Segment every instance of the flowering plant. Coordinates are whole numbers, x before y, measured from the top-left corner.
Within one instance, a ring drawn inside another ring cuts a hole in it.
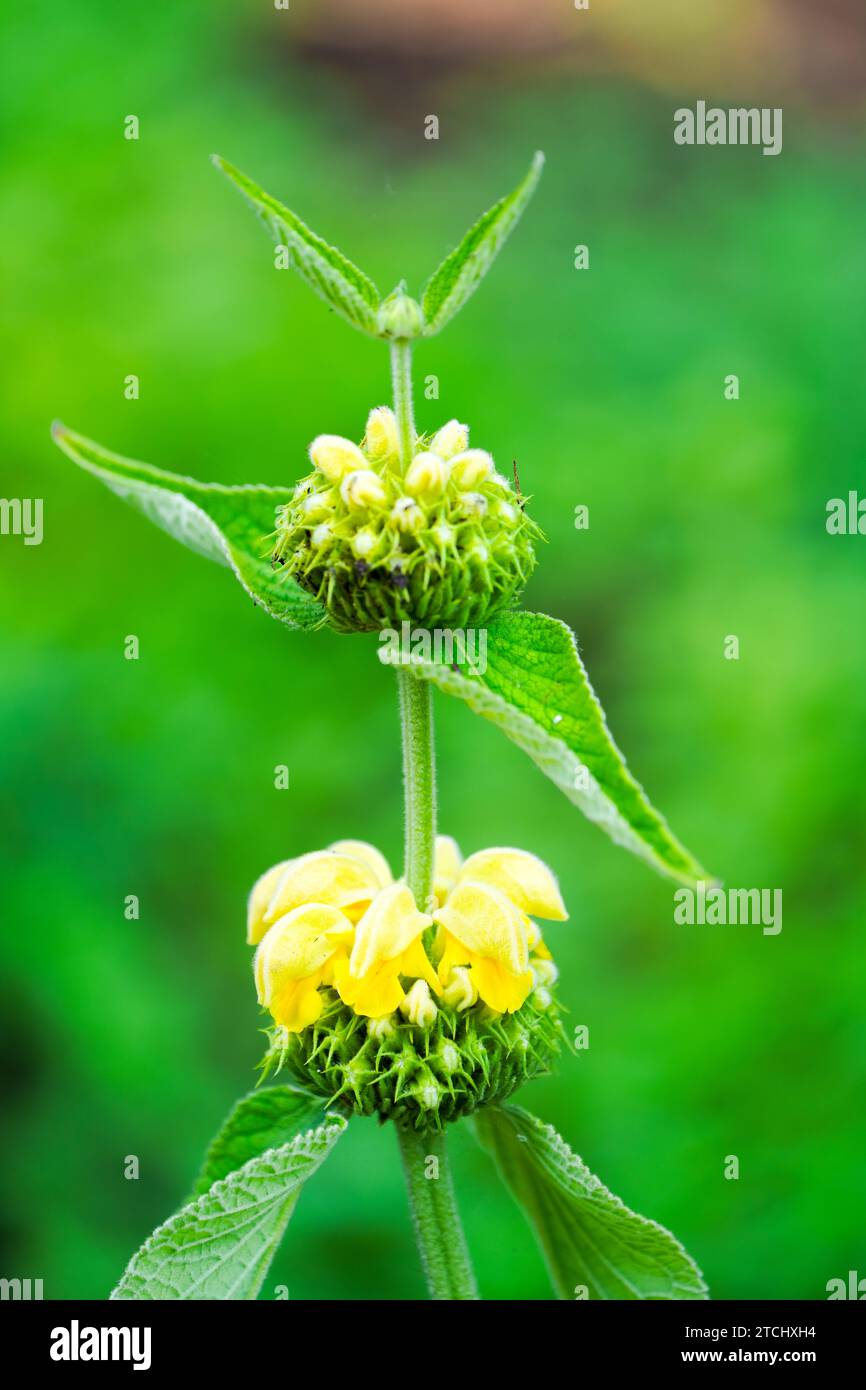
[[[583,668],[573,634],[557,620],[516,607],[541,537],[522,494],[456,419],[420,436],[414,425],[411,374],[412,342],[439,332],[475,291],[535,190],[544,159],[538,154],[521,184],[482,216],[413,300],[402,283],[384,300],[366,275],[238,171],[216,159],[272,232],[287,263],[351,326],[390,345],[394,405],[372,409],[360,444],[332,433],[319,435],[308,449],[311,469],[295,486],[205,484],[118,456],[58,424],[53,436],[69,457],[193,550],[230,568],[260,608],[292,629],[385,634],[404,625],[423,640],[380,646],[379,659],[395,668],[401,720],[405,792],[405,865],[399,878],[375,846],[356,838],[295,854],[261,873],[250,894],[246,919],[258,1001],[271,1017],[261,1087],[239,1102],[209,1149],[191,1200],[152,1235],[132,1259],[113,1298],[256,1298],[300,1191],[356,1114],[392,1122],[400,1144],[419,1249],[432,1297],[464,1299],[478,1296],[448,1171],[446,1126],[468,1118],[536,1232],[560,1298],[696,1299],[708,1296],[698,1268],[669,1231],[631,1211],[596,1179],[553,1129],[507,1101],[521,1084],[550,1068],[565,1039],[556,992],[557,970],[537,920],[562,924],[568,915],[552,871],[535,855],[513,847],[476,848],[465,859],[453,838],[437,834],[432,695],[436,686],[500,728],[589,817],[615,840],[676,881],[690,885],[705,876],[628,772]],[[482,628],[486,660],[467,660],[465,643],[445,662],[431,651],[430,634]]]

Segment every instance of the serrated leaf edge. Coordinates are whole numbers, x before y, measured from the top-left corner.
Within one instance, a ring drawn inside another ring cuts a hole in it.
[[[629,850],[666,878],[690,886],[699,880],[714,882],[696,863],[692,873],[676,871],[648,844],[633,829],[587,766],[564,741],[551,734],[534,720],[488,687],[446,667],[428,665],[412,654],[380,648],[378,654],[383,664],[410,668],[418,678],[432,680],[443,692],[462,699],[471,710],[501,729],[590,821],[601,827],[614,843]],[[637,791],[647,799],[643,787],[634,777],[610,732],[603,710],[587,676],[587,688],[600,713],[604,729],[616,754]],[[579,668],[586,676],[573,631],[559,619],[549,618],[568,634]],[[674,836],[665,818],[653,808],[662,827],[691,862],[692,857]],[[556,777],[547,769],[553,765],[563,766],[567,775]],[[503,726],[507,723],[524,731],[520,740]],[[579,772],[584,774],[585,786],[577,787],[574,783]],[[538,745],[539,751],[534,752],[531,745]]]
[[[495,1105],[490,1108],[506,1118],[511,1125],[518,1142],[527,1142],[529,1136],[519,1130],[522,1123],[526,1129],[533,1129],[548,1142],[562,1161],[568,1177],[585,1189],[588,1198],[599,1192],[616,1209],[640,1225],[664,1236],[694,1271],[697,1287],[705,1299],[709,1299],[709,1290],[700,1267],[678,1238],[664,1225],[635,1211],[604,1184],[552,1125],[520,1107],[511,1105]],[[536,1161],[540,1161],[548,1172],[556,1173],[545,1160],[545,1155],[533,1150]],[[617,1272],[617,1278],[640,1298],[639,1294],[622,1274]],[[687,1289],[691,1287],[673,1280],[673,1287]],[[548,1265],[552,1283],[553,1274]]]
[[[293,621],[289,615],[278,612],[258,593],[250,588],[233,558],[230,541],[214,520],[197,504],[172,487],[166,480],[170,478],[229,497],[255,493],[274,497],[275,501],[283,501],[288,490],[265,484],[238,484],[202,483],[189,475],[169,474],[153,465],[117,453],[118,460],[148,474],[154,481],[128,478],[77,454],[74,449],[75,441],[100,452],[105,452],[99,444],[55,421],[51,430],[53,441],[77,466],[93,474],[111,490],[117,492],[117,484],[128,482],[130,486],[145,489],[152,493],[168,494],[175,499],[180,508],[195,517],[196,521],[214,540],[216,548],[222,553],[224,566],[230,569],[249,597],[271,617],[296,631],[314,631],[328,623],[328,615],[325,609],[318,623],[306,627]],[[205,556],[220,564],[215,555]]]
[[[213,1184],[209,1189],[177,1211],[150,1234],[129,1261],[117,1285],[110,1295],[108,1300],[123,1301],[119,1292],[128,1277],[135,1277],[135,1265],[147,1254],[151,1253],[154,1246],[161,1237],[169,1236],[182,1217],[190,1218],[214,1194],[221,1193],[239,1185],[243,1176],[253,1165],[260,1164],[287,1150],[301,1151],[301,1141],[311,1144],[319,1139],[326,1147],[326,1151],[321,1155],[320,1162],[324,1160],[330,1147],[349,1124],[345,1118],[338,1116],[300,1134],[285,1144],[270,1148],[248,1160],[244,1165]],[[254,1292],[258,1292],[265,1273],[264,1269]]]
[[[217,153],[210,156],[213,164],[238,190],[275,238],[277,244],[285,244],[294,258],[297,254],[294,242],[318,256],[316,267],[306,266],[310,276],[309,287],[330,307],[353,326],[373,337],[377,337],[376,313],[381,303],[380,293],[373,280],[341,251],[313,230],[289,208],[264,190],[238,168]],[[336,298],[330,295],[325,286],[330,278],[340,285],[342,295],[350,302],[351,311]],[[350,273],[351,277],[329,260],[330,255]],[[302,278],[306,280],[306,273],[295,267]],[[281,224],[281,231],[278,235],[275,222]],[[285,241],[280,242],[283,231],[287,234]]]

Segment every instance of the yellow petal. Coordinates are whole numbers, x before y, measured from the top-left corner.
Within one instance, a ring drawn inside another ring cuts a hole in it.
[[[376,878],[380,887],[384,887],[392,882],[393,876],[387,861],[378,849],[370,843],[358,840],[345,839],[335,842],[328,847],[331,851],[357,859],[368,867]]]
[[[533,977],[531,971],[515,974],[507,970],[497,961],[473,955],[472,966],[472,977],[481,999],[491,1008],[500,1013],[513,1012],[520,1008],[533,987]]]
[[[528,958],[525,917],[504,893],[490,884],[461,879],[443,907],[434,913],[434,918],[473,955],[498,961],[506,969],[515,974],[522,974],[527,970]],[[452,959],[452,963],[462,963]]]
[[[405,884],[393,883],[380,891],[357,924],[355,941],[350,960],[350,972],[357,979],[363,978],[380,963],[393,960],[403,954],[432,921],[430,917],[417,911],[413,895]]]
[[[284,914],[305,903],[327,903],[351,912],[364,910],[379,889],[378,880],[370,867],[353,856],[327,851],[316,851],[289,862],[274,891],[265,916],[265,922],[271,923]]]
[[[266,1006],[270,1005],[282,988],[289,982],[321,974],[328,961],[341,947],[344,951],[353,933],[352,924],[344,914],[330,904],[304,904],[282,917],[270,928],[260,943],[254,959],[254,971],[259,1001]]]
[[[460,875],[461,879],[488,883],[502,891],[524,913],[552,920],[567,920],[568,916],[555,878],[549,868],[537,857],[523,850],[508,848],[490,848],[472,855],[464,864]]]
[[[438,929],[436,946],[441,952],[438,963],[438,976],[443,985],[449,982],[456,968],[468,966],[470,961],[471,953],[449,932],[440,924]]]
[[[323,1005],[322,998],[317,988],[318,980],[314,978],[288,982],[280,991],[270,1006],[270,1010],[275,1022],[286,1028],[290,1032],[300,1032],[317,1020],[321,1013]]]
[[[362,979],[345,973],[335,982],[341,999],[359,1015],[372,1018],[378,1018],[392,1013],[404,999],[405,993],[399,981],[399,961],[390,960],[373,967]]]
[[[291,861],[282,861],[265,872],[255,883],[248,898],[247,915],[247,943],[257,945],[269,927],[264,916],[279,881]]]
[[[441,990],[439,980],[426,953],[422,940],[418,937],[402,955],[400,959],[400,973],[405,976],[425,981],[434,992],[439,994]]]
[[[436,836],[434,864],[434,893],[440,907],[457,882],[462,861],[462,857],[458,844],[451,836]]]

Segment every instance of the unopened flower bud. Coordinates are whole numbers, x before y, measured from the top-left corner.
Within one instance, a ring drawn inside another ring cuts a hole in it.
[[[469,430],[466,425],[452,419],[437,431],[430,443],[430,450],[444,460],[451,460],[455,454],[459,454],[468,449]]]
[[[315,467],[332,483],[339,483],[347,473],[360,469],[366,469],[368,464],[359,447],[350,440],[334,435],[320,435],[310,444],[309,455]]]
[[[475,488],[494,472],[494,464],[491,455],[486,451],[479,449],[469,449],[458,454],[451,460],[452,474],[458,486],[462,489]]]
[[[368,1018],[366,1023],[367,1035],[376,1041],[383,1041],[397,1033],[393,1014],[375,1018]]]
[[[405,482],[408,491],[415,496],[421,497],[425,500],[433,500],[441,496],[447,485],[449,473],[449,467],[437,453],[431,451],[417,454],[413,460],[407,472]]]
[[[469,969],[464,966],[456,966],[452,968],[442,994],[443,1001],[459,1012],[472,1006],[478,998],[478,992]]]
[[[441,1045],[438,1056],[441,1063],[446,1072],[452,1074],[458,1071],[461,1067],[461,1056],[459,1051],[453,1042],[446,1041]]]
[[[310,521],[322,518],[335,508],[335,500],[331,491],[326,491],[313,491],[304,498],[301,509],[305,520]]]
[[[414,299],[407,295],[401,284],[382,302],[377,315],[377,327],[380,335],[391,340],[410,340],[419,336],[424,330],[424,316],[420,305]]]
[[[496,515],[501,519],[509,523],[513,523],[517,517],[517,510],[512,504],[501,499],[496,506]]]
[[[399,441],[396,421],[393,411],[387,407],[377,407],[370,412],[367,422],[365,440],[367,454],[370,459],[377,462],[383,461],[399,454]]]
[[[488,507],[487,499],[481,493],[473,492],[466,492],[462,498],[462,507],[465,512],[471,515],[479,516],[483,516],[487,513]]]
[[[543,986],[539,986],[534,992],[531,997],[534,1004],[540,1011],[545,1011],[551,1006],[552,998],[550,991]]]
[[[379,537],[374,531],[367,527],[363,527],[356,532],[351,540],[351,548],[354,555],[360,559],[367,559],[375,550],[379,542]]]
[[[536,985],[541,986],[549,986],[555,984],[559,976],[559,972],[554,962],[550,959],[538,958],[533,958],[530,963]]]
[[[426,1029],[432,1027],[436,1019],[438,1009],[432,998],[429,986],[425,980],[417,979],[403,999],[399,1006],[401,1012],[412,1025]]]
[[[415,501],[409,497],[401,497],[394,505],[391,511],[391,517],[400,530],[406,532],[413,532],[419,530],[424,525],[424,513]]]
[[[452,527],[447,523],[443,522],[438,524],[433,528],[432,533],[437,542],[441,546],[445,546],[450,545],[454,537],[454,532]]]
[[[330,542],[332,535],[332,528],[329,522],[324,522],[317,526],[312,532],[310,537],[312,545],[316,547],[322,547]]]
[[[422,1108],[428,1111],[432,1111],[436,1110],[439,1104],[440,1096],[440,1092],[438,1087],[433,1080],[421,1086],[417,1092],[417,1098]]]
[[[340,486],[340,494],[343,500],[350,509],[363,510],[372,507],[382,507],[386,500],[386,494],[382,482],[377,473],[366,467],[348,473],[343,479]]]

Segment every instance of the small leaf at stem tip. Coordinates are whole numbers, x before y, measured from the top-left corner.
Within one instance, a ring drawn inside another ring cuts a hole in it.
[[[422,307],[426,322],[425,333],[428,337],[438,332],[463,306],[481,282],[508,236],[516,225],[535,190],[545,161],[543,152],[537,151],[526,175],[519,185],[487,211],[467,232],[460,243],[444,260],[428,281],[422,296]]]
[[[252,206],[278,243],[286,247],[287,264],[298,273],[305,283],[350,324],[371,336],[378,336],[377,318],[380,296],[375,284],[341,252],[310,229],[288,208],[263,190],[244,174],[219,155],[214,154],[211,161],[235,186]]]

